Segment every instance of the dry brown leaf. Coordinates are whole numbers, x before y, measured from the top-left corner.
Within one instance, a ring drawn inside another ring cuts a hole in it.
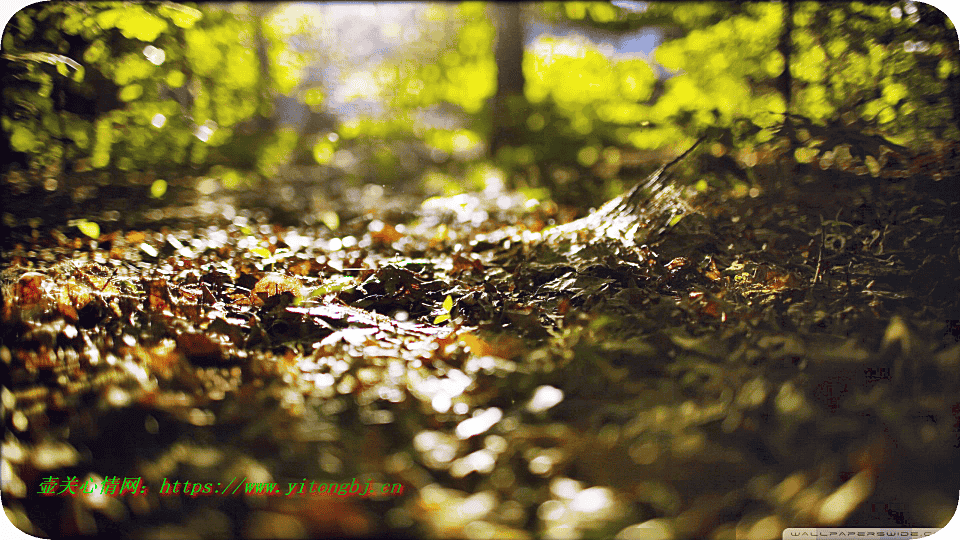
[[[263,297],[269,297],[286,292],[290,292],[297,298],[303,298],[303,286],[301,281],[297,277],[276,273],[269,273],[262,278],[255,286],[251,293],[251,299],[255,304]]]
[[[16,296],[23,305],[32,305],[40,302],[43,295],[43,285],[46,279],[45,275],[38,272],[25,272],[19,279],[16,285]]]
[[[198,360],[215,361],[222,360],[224,356],[221,343],[214,339],[202,333],[184,332],[176,335],[176,341],[178,349],[189,359],[194,361]]]

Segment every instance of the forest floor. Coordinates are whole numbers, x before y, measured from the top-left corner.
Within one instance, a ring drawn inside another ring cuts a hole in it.
[[[258,194],[238,194],[233,202],[173,189],[173,205],[150,200],[145,186],[120,187],[91,183],[58,192],[6,177],[2,262],[3,508],[22,530],[39,536],[109,535],[115,538],[347,537],[408,538],[610,538],[779,538],[786,526],[941,527],[957,510],[960,425],[960,205],[922,182],[841,182],[823,177],[779,192],[701,194],[676,218],[633,198],[582,221],[552,203],[531,204],[517,193],[467,194],[412,205],[373,186],[331,198],[331,210],[303,221],[294,209],[253,209]],[[610,228],[611,220],[634,212],[639,229]],[[276,483],[277,494],[246,493],[254,483]],[[349,483],[355,493],[329,495]]]

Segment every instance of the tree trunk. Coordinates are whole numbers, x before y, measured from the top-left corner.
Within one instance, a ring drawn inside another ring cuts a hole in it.
[[[787,0],[784,4],[783,24],[777,48],[784,60],[784,68],[777,81],[777,86],[784,99],[785,107],[785,112],[790,113],[792,97],[792,79],[790,67],[792,52],[793,15],[794,9],[793,0]],[[789,123],[789,116],[784,120]]]
[[[792,58],[793,39],[792,41],[793,25],[794,0],[786,0],[783,4],[783,21],[777,49],[781,54],[784,60],[784,68],[777,80],[777,86],[784,99],[784,132],[789,136],[790,150],[778,160],[779,180],[775,183],[775,187],[781,187],[785,184],[794,184],[797,164],[794,153],[797,142],[792,126],[790,114],[792,106],[792,76],[790,66]]]
[[[272,84],[271,63],[269,57],[269,44],[263,33],[263,27],[265,23],[265,18],[278,4],[271,2],[250,4],[253,18],[255,50],[259,66],[259,79],[258,83],[259,95],[258,113],[255,118],[254,131],[258,133],[272,133],[277,127],[276,115],[274,113],[275,104],[271,90]]]
[[[522,71],[523,49],[523,27],[521,5],[516,3],[497,3],[492,6],[496,10],[497,38],[495,53],[495,59],[497,67],[497,90],[492,102],[492,126],[489,152],[491,157],[495,156],[500,149],[506,146],[518,146],[522,144],[522,123],[524,119],[520,113],[525,103],[524,90],[525,79]]]

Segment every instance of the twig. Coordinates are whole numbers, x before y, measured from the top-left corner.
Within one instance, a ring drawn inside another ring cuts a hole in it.
[[[849,293],[852,287],[850,276],[850,272],[852,265],[853,260],[851,259],[848,263],[847,267],[846,268],[846,281],[847,293]]]
[[[688,155],[696,148],[706,139],[708,135],[704,133],[698,140],[693,143],[693,145],[677,157],[672,160],[666,164],[661,168],[660,174],[661,174],[674,165],[685,158]]]
[[[821,214],[821,241],[818,253],[817,264],[815,274],[811,283],[811,287],[815,286],[819,278],[821,270],[822,256],[823,249],[825,242],[825,230],[823,227],[823,219]]]
[[[108,285],[112,282],[117,275],[120,268],[120,266],[116,266],[118,267],[115,267],[113,272],[110,276],[98,290],[102,292],[106,287]]]

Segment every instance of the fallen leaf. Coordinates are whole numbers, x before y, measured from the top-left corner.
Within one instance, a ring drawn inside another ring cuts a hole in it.
[[[255,303],[265,298],[286,292],[292,293],[295,298],[299,299],[303,297],[303,286],[301,281],[296,277],[278,273],[269,273],[256,283],[250,295],[251,300]]]
[[[178,349],[191,361],[214,362],[222,360],[224,356],[221,343],[202,333],[184,332],[176,335],[176,341]]]
[[[45,275],[38,272],[25,272],[19,279],[16,286],[16,295],[20,302],[25,305],[30,305],[38,303],[41,299],[43,294],[43,285],[46,279]]]

